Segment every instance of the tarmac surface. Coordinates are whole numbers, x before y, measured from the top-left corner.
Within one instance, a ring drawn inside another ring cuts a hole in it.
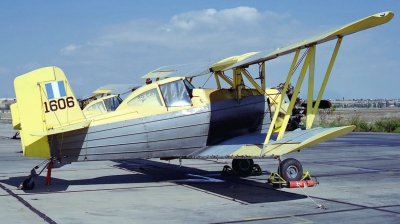
[[[353,133],[290,155],[300,161],[305,169],[318,178],[320,183],[317,187],[299,189],[275,188],[265,183],[270,171],[275,171],[278,164],[277,160],[270,159],[254,161],[263,169],[262,175],[245,177],[229,176],[221,176],[221,171],[224,165],[230,165],[231,160],[183,160],[181,168],[178,160],[172,160],[170,163],[156,159],[145,159],[114,161],[82,162],[60,166],[52,170],[51,186],[45,186],[46,169],[35,181],[36,185],[35,189],[28,191],[16,190],[33,168],[44,160],[24,157],[21,151],[20,141],[9,139],[15,132],[10,124],[0,123],[0,223],[235,223],[400,223],[400,134],[376,133]],[[317,208],[322,204],[326,209]]]

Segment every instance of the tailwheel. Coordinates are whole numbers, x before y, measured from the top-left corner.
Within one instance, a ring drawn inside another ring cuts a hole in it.
[[[22,184],[23,185],[23,189],[26,190],[30,190],[34,189],[35,185],[35,183],[33,179],[34,178],[28,178],[24,180]]]
[[[279,175],[286,181],[288,182],[291,181],[296,181],[301,180],[301,179],[303,175],[303,169],[301,164],[298,160],[291,158],[287,158],[280,163],[278,171]]]
[[[246,174],[251,174],[253,169],[254,164],[253,159],[233,159],[232,162],[232,167],[233,169],[236,173],[241,175]]]
[[[35,184],[34,180],[42,173],[45,168],[49,168],[48,169],[46,180],[46,186],[50,185],[51,171],[51,170],[53,166],[53,161],[52,159],[48,159],[46,160],[37,166],[36,166],[31,170],[31,174],[28,177],[28,178],[23,181],[18,188],[20,190],[30,190],[34,189],[35,185]],[[40,172],[39,174],[36,173],[36,169],[45,164],[46,164]]]

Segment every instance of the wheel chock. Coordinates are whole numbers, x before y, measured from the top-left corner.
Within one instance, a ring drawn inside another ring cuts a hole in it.
[[[261,175],[262,174],[262,170],[260,166],[258,164],[254,164],[253,167],[253,169],[251,173],[253,175]]]
[[[278,173],[274,172],[270,173],[269,177],[268,178],[267,183],[274,185],[281,185],[285,186],[289,188],[297,188],[312,187],[318,184],[317,178],[313,178],[315,179],[314,181],[310,174],[307,170],[303,170],[303,175],[301,179],[297,181],[287,181],[282,178]]]
[[[222,176],[231,175],[237,175],[237,174],[229,165],[225,165],[223,168],[222,172],[221,170],[221,174]]]

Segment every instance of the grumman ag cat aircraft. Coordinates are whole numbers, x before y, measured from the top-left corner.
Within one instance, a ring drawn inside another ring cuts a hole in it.
[[[229,57],[215,63],[200,66],[191,64],[162,67],[146,74],[143,78],[154,78],[154,82],[136,89],[122,101],[112,95],[100,98],[92,102],[82,110],[63,71],[56,67],[42,68],[17,77],[14,82],[17,102],[11,106],[14,129],[20,130],[21,142],[24,156],[49,159],[47,165],[50,169],[54,162],[66,163],[82,161],[109,160],[142,158],[181,159],[194,159],[217,158],[232,159],[232,169],[238,173],[250,173],[254,167],[253,159],[276,158],[280,161],[278,176],[285,181],[296,181],[304,177],[300,162],[292,158],[282,159],[289,154],[352,132],[355,126],[328,128],[311,128],[317,112],[337,54],[344,36],[386,23],[394,16],[394,12],[383,12],[365,18],[333,30],[272,51],[252,52],[241,55]],[[314,102],[314,82],[315,54],[317,44],[338,39],[317,97]],[[266,88],[267,80],[265,68],[266,61],[294,52],[294,57],[283,85],[279,88]],[[292,112],[308,69],[308,85],[307,102],[313,102],[304,105],[306,127],[300,128],[293,122],[298,114]],[[218,89],[196,88],[191,84],[193,78],[210,73],[214,75]],[[295,69],[303,61],[297,82],[290,92],[288,87]],[[23,182],[24,189],[33,189],[35,174]],[[259,72],[254,79],[245,68],[254,65],[259,67]],[[116,99],[115,106],[109,106],[104,102],[109,99]],[[253,88],[245,88],[244,77],[252,84]],[[222,79],[230,85],[229,90],[221,87]],[[304,54],[298,59],[302,49]]]

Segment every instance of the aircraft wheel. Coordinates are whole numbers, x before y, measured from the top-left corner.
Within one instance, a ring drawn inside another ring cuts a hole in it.
[[[23,182],[23,189],[26,190],[30,190],[34,189],[35,184],[34,181],[31,183],[30,182],[31,179],[29,177],[27,180],[26,178]]]
[[[252,172],[254,163],[253,160],[254,159],[233,159],[232,162],[232,167],[234,171],[238,174],[249,174]]]
[[[278,171],[279,175],[286,181],[297,181],[301,179],[303,174],[303,169],[301,164],[298,160],[291,158],[287,158],[280,163]]]

